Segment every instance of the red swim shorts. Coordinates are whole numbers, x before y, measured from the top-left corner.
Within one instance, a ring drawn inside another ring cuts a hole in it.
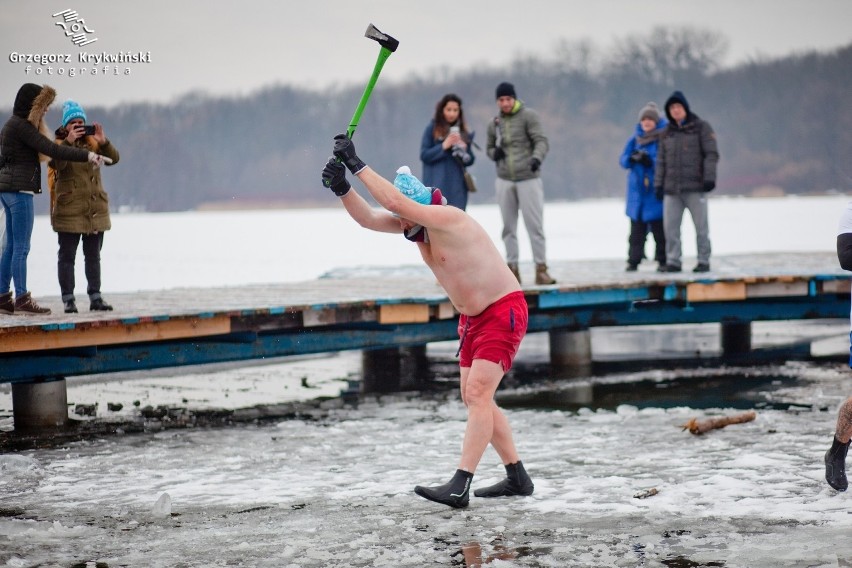
[[[527,329],[528,321],[528,308],[523,291],[517,291],[506,295],[489,306],[477,316],[460,315],[458,330],[460,341],[459,351],[460,359],[460,367],[470,367],[474,359],[483,359],[502,365],[504,372],[508,372]]]

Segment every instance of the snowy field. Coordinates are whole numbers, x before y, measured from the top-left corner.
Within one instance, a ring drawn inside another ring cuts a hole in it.
[[[452,510],[414,496],[413,485],[444,483],[456,466],[466,414],[454,390],[454,345],[438,344],[428,348],[432,373],[450,386],[447,390],[361,398],[355,406],[336,397],[361,370],[358,352],[280,361],[269,364],[124,374],[106,382],[91,378],[69,379],[68,403],[123,402],[117,418],[135,413],[132,403],[198,408],[236,408],[323,396],[332,397],[310,418],[242,424],[228,428],[168,430],[132,435],[112,435],[60,447],[0,454],[0,566],[65,568],[266,566],[273,567],[423,566],[566,567],[852,567],[852,495],[832,491],[825,482],[822,456],[829,446],[839,403],[852,392],[852,373],[843,362],[797,363],[758,367],[657,370],[592,377],[568,382],[548,381],[547,344],[539,335],[528,338],[499,398],[512,423],[520,453],[537,486],[531,498],[473,499],[466,510]],[[262,212],[116,215],[104,249],[104,293],[183,286],[217,286],[312,279],[340,267],[416,265],[418,255],[405,240],[364,232],[336,209]],[[714,254],[834,250],[836,223],[847,202],[846,196],[799,199],[713,199],[710,212]],[[624,257],[628,225],[619,200],[547,205],[549,255],[555,260]],[[38,218],[30,261],[30,279],[35,295],[56,295],[55,238],[45,218]],[[688,419],[734,413],[756,408],[757,420],[694,437],[680,428]],[[491,484],[504,474],[495,452],[487,450],[472,487]],[[829,353],[847,350],[848,322],[834,322],[825,328]],[[471,209],[496,238],[500,231],[496,206]],[[0,429],[9,426],[10,390],[0,388]],[[715,331],[693,331],[706,352],[717,348]],[[686,266],[695,252],[689,219],[684,222]],[[755,343],[772,343],[771,333],[755,325]],[[653,488],[659,493],[641,500],[633,495]],[[630,342],[620,334],[609,347]],[[78,274],[78,300],[85,278]]]

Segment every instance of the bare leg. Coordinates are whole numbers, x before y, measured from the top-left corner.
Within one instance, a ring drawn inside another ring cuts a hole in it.
[[[837,423],[835,432],[835,436],[840,443],[848,443],[852,437],[852,397],[848,397],[839,410]]]
[[[476,358],[470,368],[463,368],[461,385],[462,399],[468,409],[468,417],[459,468],[473,474],[489,443],[493,443],[502,460],[511,459],[517,460],[517,456],[508,422],[493,400],[494,395],[504,373],[500,364]]]

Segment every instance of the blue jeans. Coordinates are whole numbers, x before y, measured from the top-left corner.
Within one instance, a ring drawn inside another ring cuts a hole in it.
[[[16,297],[22,296],[27,292],[26,281],[27,269],[26,265],[29,252],[34,219],[33,195],[15,192],[0,192],[0,198],[5,214],[6,229],[5,234],[5,245],[0,256],[0,294],[9,293],[11,281],[14,280]]]

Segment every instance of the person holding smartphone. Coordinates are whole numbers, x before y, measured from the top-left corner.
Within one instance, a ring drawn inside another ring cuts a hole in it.
[[[78,163],[59,160],[53,160],[49,163],[48,184],[51,190],[51,224],[58,237],[58,277],[65,313],[78,313],[74,292],[75,284],[75,261],[78,245],[82,241],[90,311],[108,311],[114,309],[101,297],[101,263],[100,254],[103,244],[104,232],[111,228],[108,196],[103,187],[100,171],[87,163]],[[106,136],[102,125],[98,123],[87,125],[87,116],[82,107],[74,101],[68,100],[63,105],[62,126],[56,131],[57,143],[88,150],[109,159],[113,165],[119,161],[119,153]]]
[[[474,163],[475,158],[470,146],[473,144],[474,133],[468,130],[463,111],[461,98],[457,94],[450,93],[443,96],[437,104],[433,118],[423,132],[420,155],[423,166],[423,182],[426,186],[440,188],[449,205],[465,210],[467,204],[469,191],[464,178],[466,168]]]

